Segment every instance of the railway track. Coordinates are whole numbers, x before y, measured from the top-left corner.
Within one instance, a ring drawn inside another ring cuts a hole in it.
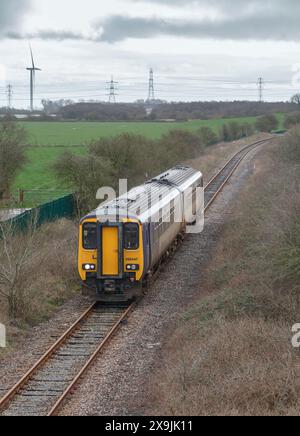
[[[0,410],[3,416],[53,416],[65,399],[72,391],[77,383],[103,349],[110,339],[126,318],[134,305],[100,305],[96,303],[91,306],[75,323],[41,358],[7,395],[0,402]]]
[[[258,147],[271,141],[273,138],[264,140],[258,141],[252,144],[248,145],[235,154],[217,174],[213,178],[206,186],[204,196],[205,206],[206,213],[217,197],[229,180],[243,159],[253,150]]]
[[[67,396],[72,393],[77,384],[96,358],[101,352],[132,310],[135,305],[100,305],[96,303],[91,306],[57,341],[22,378],[0,401],[0,412],[2,416],[53,416],[59,410]],[[234,155],[208,184],[205,188],[205,211],[207,211],[244,158],[255,148],[268,142],[273,138],[254,143],[247,146]]]

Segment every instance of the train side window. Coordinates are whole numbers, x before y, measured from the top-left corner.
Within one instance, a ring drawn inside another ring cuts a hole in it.
[[[138,224],[130,223],[126,223],[124,227],[124,248],[127,250],[137,250],[139,247],[139,226]]]
[[[197,212],[197,187],[194,187],[193,192],[193,196],[192,200],[193,206],[193,215],[195,216]]]
[[[97,249],[97,224],[93,223],[87,223],[83,225],[83,248],[87,250],[93,250]]]

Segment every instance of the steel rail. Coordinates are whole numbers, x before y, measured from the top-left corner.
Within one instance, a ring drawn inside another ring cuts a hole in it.
[[[207,184],[204,188],[206,192],[214,183],[218,183],[218,179],[220,179],[221,177],[221,181],[215,192],[213,194],[209,201],[205,206],[205,211],[206,213],[231,178],[234,173],[246,156],[252,151],[259,146],[267,143],[274,139],[273,137],[267,139],[256,142],[246,146],[233,155],[227,162],[218,172]],[[227,168],[236,160],[236,164],[229,170],[227,174],[226,173]],[[225,178],[222,180],[223,174],[225,174]]]
[[[90,358],[76,376],[55,404],[51,409],[48,415],[49,417],[54,415],[60,408],[67,397],[72,391],[76,385],[87,371],[95,360],[99,355],[104,348],[125,319],[126,319],[129,314],[133,309],[134,303],[133,303],[120,318],[110,331]]]
[[[104,310],[105,308],[112,309],[124,310],[123,312],[113,324],[107,332],[104,337],[85,363],[72,379],[71,383],[68,384],[67,388],[63,390],[62,394],[57,394],[58,398],[53,407],[50,403],[51,410],[48,413],[48,417],[54,414],[82,376],[88,369],[109,341],[133,308],[135,303],[125,307],[121,306],[99,306],[98,303],[93,303],[77,320],[45,353],[15,385],[0,401],[0,412],[2,412],[9,409],[14,400],[22,390],[26,390],[26,387],[30,382],[36,376],[45,368],[46,364],[57,357],[56,355],[60,352],[69,339],[72,339],[73,335],[79,334],[81,328],[84,324],[95,312],[94,312],[98,306]],[[99,321],[99,326],[101,326],[101,317]],[[35,399],[33,395],[32,400]],[[105,319],[103,323],[105,325]]]
[[[51,347],[47,350],[34,366],[31,367],[28,371],[18,382],[0,401],[0,412],[7,407],[10,402],[15,396],[26,384],[31,378],[33,374],[41,368],[53,355],[57,350],[72,334],[79,326],[82,321],[89,315],[95,306],[95,303],[89,307],[77,320]]]

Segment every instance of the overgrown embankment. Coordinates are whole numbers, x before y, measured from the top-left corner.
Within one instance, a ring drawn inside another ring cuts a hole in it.
[[[61,220],[51,224],[45,224],[41,227],[37,228],[34,221],[29,225],[28,231],[22,233],[16,232],[14,227],[9,223],[0,223],[0,321],[6,324],[11,333],[16,328],[32,326],[50,316],[57,307],[74,293],[79,287],[76,268],[77,238],[77,224],[68,220]]]
[[[161,371],[156,376],[153,413],[183,415],[287,415],[300,413],[300,356],[298,351],[291,346],[292,326],[300,320],[300,128],[296,127],[280,144],[261,154],[254,174],[251,178],[246,190],[236,200],[232,213],[223,230],[223,236],[206,276],[206,282],[200,285],[211,295],[198,300],[179,322],[166,346]]]

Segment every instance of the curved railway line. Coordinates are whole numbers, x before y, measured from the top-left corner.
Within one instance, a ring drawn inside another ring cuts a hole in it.
[[[53,416],[60,408],[67,397],[75,388],[77,384],[88,369],[129,315],[136,303],[129,305],[102,305],[95,303],[88,308],[80,317],[38,361],[0,401],[0,412],[2,416]],[[233,156],[205,187],[205,213],[208,210],[231,177],[243,159],[253,150],[261,145],[270,142],[272,138],[256,142],[245,147]]]
[[[269,139],[258,141],[249,145],[248,145],[235,154],[225,165],[212,179],[205,187],[205,213],[207,211],[229,180],[237,168],[247,155],[253,150],[261,145],[265,144],[269,142],[275,138],[269,138]]]

